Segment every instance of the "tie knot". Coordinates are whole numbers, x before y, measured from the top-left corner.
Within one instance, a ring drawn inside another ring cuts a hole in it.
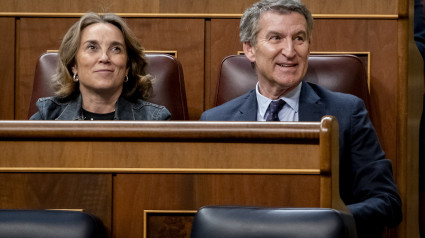
[[[282,109],[285,104],[285,101],[281,99],[279,100],[271,101],[268,108],[268,114],[266,120],[267,121],[279,121],[278,114],[281,109]]]

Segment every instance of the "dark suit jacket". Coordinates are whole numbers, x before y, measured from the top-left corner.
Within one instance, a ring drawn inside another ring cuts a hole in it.
[[[425,173],[425,93],[423,96],[423,106],[419,132],[419,212],[420,210],[419,217],[420,236],[425,238]],[[425,0],[414,0],[414,39],[423,59],[425,60]]]
[[[395,226],[401,222],[401,202],[392,173],[391,161],[386,159],[364,104],[362,100],[352,95],[333,92],[311,83],[303,82],[299,102],[299,121],[320,121],[323,115],[332,115],[336,117],[339,125],[340,165],[340,191],[341,197],[352,213],[357,223],[358,237],[381,237],[382,231],[385,226]],[[257,103],[255,89],[245,94],[224,104],[204,112],[200,120],[217,121],[257,121]]]

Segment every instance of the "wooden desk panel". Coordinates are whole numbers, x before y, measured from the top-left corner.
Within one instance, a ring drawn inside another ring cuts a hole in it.
[[[155,169],[166,170],[185,170],[189,171],[217,169],[230,170],[239,170],[260,169],[276,171],[281,170],[302,170],[306,173],[319,173],[319,145],[293,144],[241,143],[231,143],[209,142],[200,143],[186,142],[167,142],[164,147],[164,142],[107,141],[49,141],[8,141],[0,143],[0,151],[6,151],[7,160],[1,160],[0,166],[20,169],[26,166],[28,170],[36,171],[38,169],[45,171],[53,169],[60,169],[80,172],[84,170],[95,171],[132,172],[148,172]],[[259,157],[263,158],[260,162],[257,158]]]
[[[274,172],[281,170],[287,173],[291,170],[300,170],[304,173],[319,173],[320,167],[319,123],[268,123],[256,122],[240,123],[224,122],[218,123],[210,122],[78,122],[8,121],[0,124],[0,148],[9,159],[0,161],[0,167],[7,171],[19,170],[32,172],[41,171],[98,172],[132,172],[181,171],[239,170],[262,169]]]
[[[173,174],[118,174],[114,179],[114,211],[113,215],[114,225],[113,229],[115,237],[144,237],[144,226],[146,230],[146,237],[161,237],[162,232],[168,234],[173,233],[174,226],[191,226],[186,221],[187,214],[182,212],[195,211],[205,205],[238,205],[284,207],[320,207],[320,178],[318,174],[312,175],[264,174],[260,172],[256,174]],[[149,224],[143,214],[148,211],[150,216],[161,214],[172,218],[174,225],[167,224],[171,221],[167,220]],[[187,233],[182,232],[180,237],[189,237]]]
[[[0,173],[0,207],[4,209],[73,209],[82,210],[96,215],[102,220],[108,230],[111,230],[112,210],[112,174],[76,173],[19,173]],[[2,161],[6,159],[3,154]]]
[[[202,206],[211,204],[265,206],[330,207],[345,209],[339,197],[338,169],[338,125],[334,118],[326,117],[320,122],[287,123],[283,122],[182,122],[174,121],[120,122],[22,121],[0,121],[0,150],[2,154],[0,161],[0,178],[3,184],[0,194],[0,206],[11,208],[44,208],[83,209],[100,217],[105,223],[112,237],[166,237],[170,232],[178,237],[188,237],[193,213]]]

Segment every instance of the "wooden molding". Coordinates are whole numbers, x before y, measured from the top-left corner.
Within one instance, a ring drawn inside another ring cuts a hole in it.
[[[130,18],[207,18],[230,19],[236,19],[241,18],[242,14],[215,14],[193,13],[115,13],[121,17]],[[396,14],[312,14],[314,19],[386,19],[384,20],[392,19],[396,20],[400,18],[400,16]],[[41,12],[0,12],[0,17],[49,17],[53,18],[66,17],[81,17],[85,13],[63,13]]]

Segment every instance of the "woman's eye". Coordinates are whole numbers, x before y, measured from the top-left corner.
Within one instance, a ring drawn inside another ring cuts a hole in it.
[[[88,44],[87,49],[91,50],[95,50],[96,48],[96,46],[94,45],[89,45]]]
[[[114,53],[121,53],[122,50],[121,47],[113,47],[112,50]]]

